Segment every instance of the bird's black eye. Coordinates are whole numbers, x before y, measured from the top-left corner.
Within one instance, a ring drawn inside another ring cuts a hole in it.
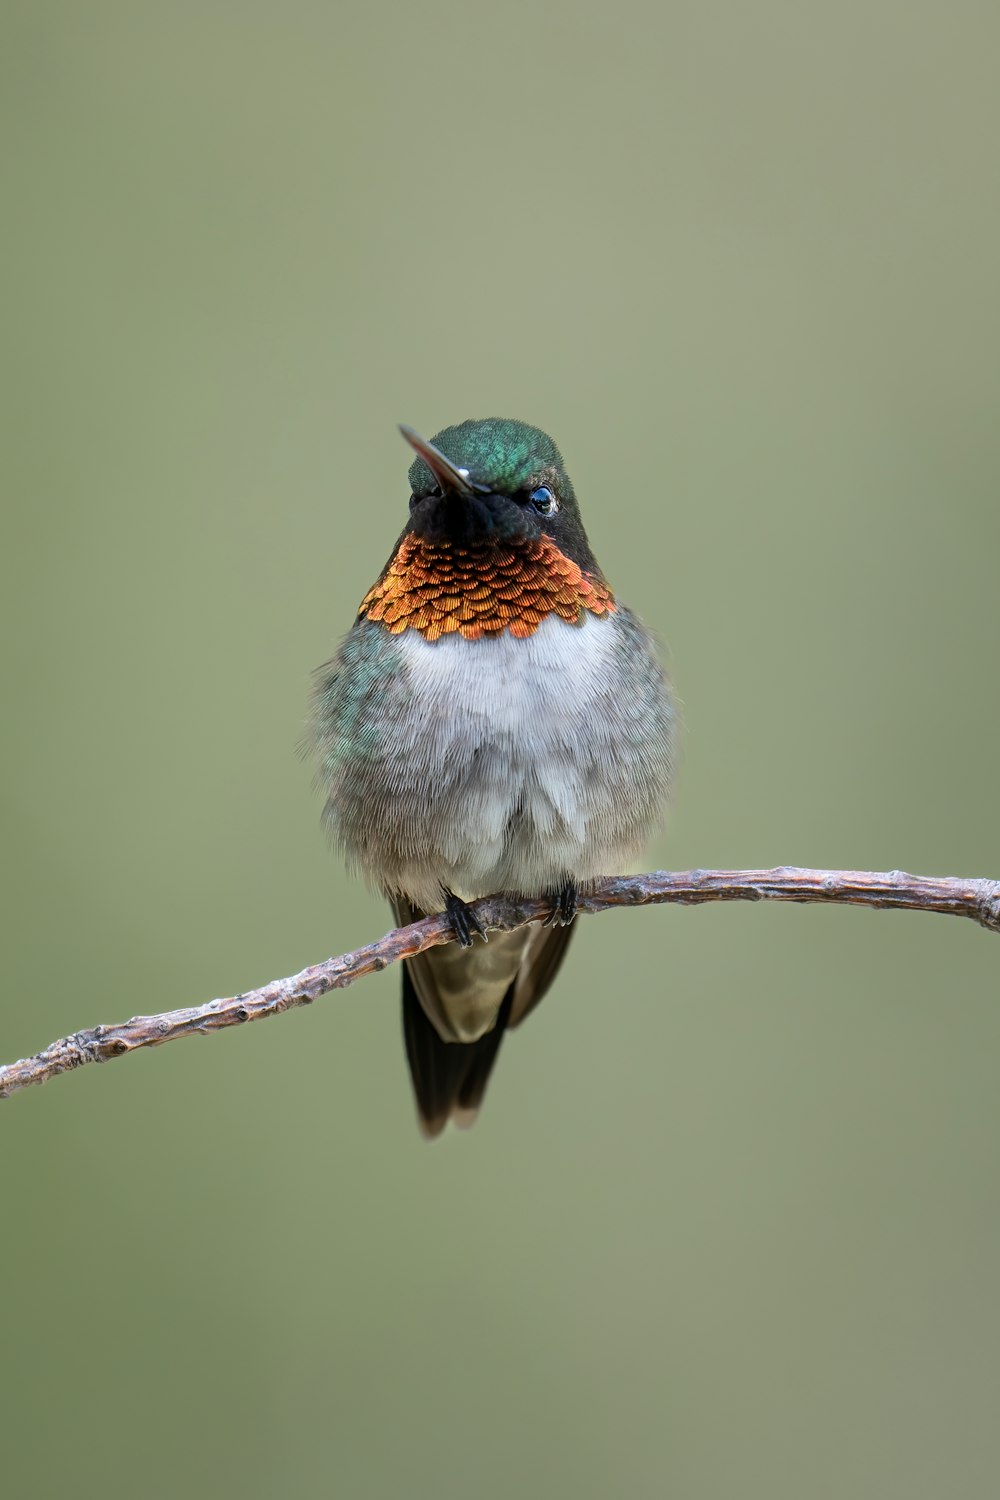
[[[543,515],[551,513],[554,508],[554,496],[549,486],[541,485],[529,494],[529,501],[535,511]]]

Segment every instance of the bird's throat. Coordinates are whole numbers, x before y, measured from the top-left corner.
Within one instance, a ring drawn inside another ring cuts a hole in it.
[[[514,637],[530,637],[549,614],[577,624],[587,612],[601,616],[615,611],[614,596],[600,575],[588,576],[546,536],[512,544],[500,543],[463,547],[406,534],[379,581],[366,593],[358,615],[379,622],[396,635],[412,627],[431,642],[453,632],[471,640],[502,634],[506,629]]]

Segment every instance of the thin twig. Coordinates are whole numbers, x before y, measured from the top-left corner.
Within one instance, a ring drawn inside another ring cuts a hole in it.
[[[204,1004],[81,1031],[57,1041],[36,1055],[0,1068],[0,1098],[88,1063],[103,1062],[143,1048],[268,1017],[311,1002],[330,991],[345,988],[359,978],[454,938],[448,917],[436,915],[391,932],[378,941],[240,995]],[[768,870],[666,872],[600,879],[579,899],[578,912],[592,914],[616,907],[668,903],[689,905],[720,901],[761,900],[837,904],[924,911],[967,916],[993,932],[1000,932],[1000,882],[982,879],[916,877],[900,872],[828,871],[781,867]],[[508,931],[550,915],[549,899],[516,900],[491,896],[476,902],[472,908],[485,929]]]

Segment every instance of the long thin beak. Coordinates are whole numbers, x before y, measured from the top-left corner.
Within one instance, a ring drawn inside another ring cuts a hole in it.
[[[440,486],[443,492],[450,492],[466,498],[476,493],[488,493],[488,487],[471,480],[468,470],[457,467],[437,448],[418,434],[409,426],[400,423],[399,430],[404,438],[428,467]]]

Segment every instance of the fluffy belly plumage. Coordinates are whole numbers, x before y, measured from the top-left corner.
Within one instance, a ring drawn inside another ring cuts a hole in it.
[[[666,687],[646,632],[625,609],[607,618],[587,616],[577,625],[550,616],[526,640],[504,635],[472,642],[453,635],[431,643],[413,629],[395,638],[380,676],[370,654],[386,644],[380,627],[362,622],[355,631],[379,633],[359,645],[353,685],[349,658],[341,669],[335,716],[348,727],[328,761],[332,773],[328,815],[346,852],[373,883],[427,911],[442,908],[445,888],[466,900],[498,891],[535,894],[612,872],[631,859],[662,815],[669,785],[673,719]]]

